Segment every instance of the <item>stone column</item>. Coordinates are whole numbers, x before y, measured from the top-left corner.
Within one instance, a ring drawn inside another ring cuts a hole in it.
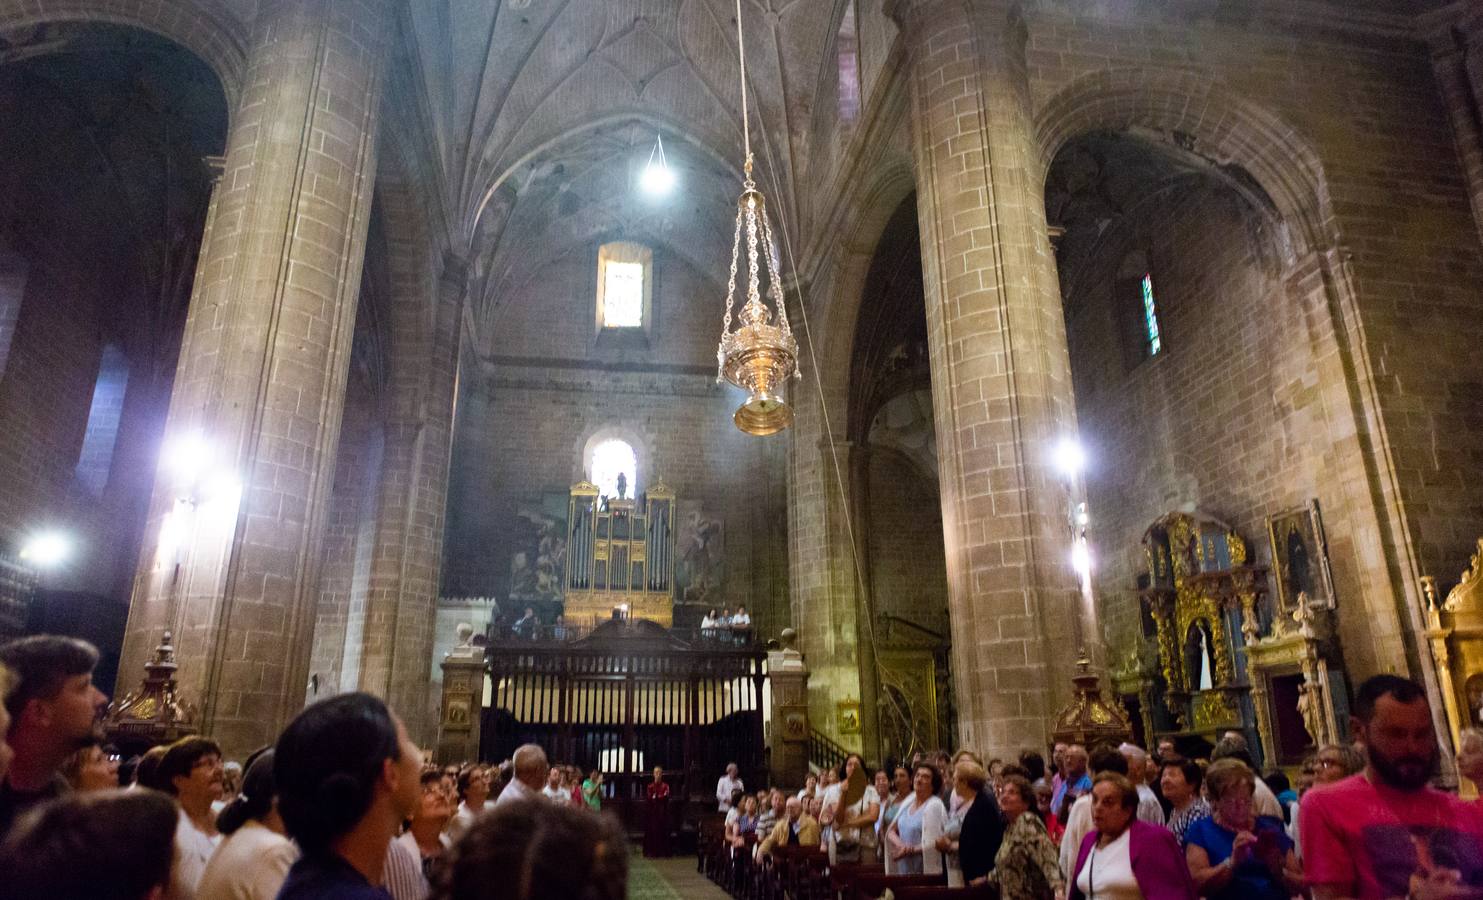
[[[120,672],[135,673],[168,627],[176,634],[181,690],[197,708],[200,729],[219,738],[229,756],[241,754],[270,741],[303,703],[325,512],[331,485],[376,164],[377,122],[392,16],[388,0],[265,0],[253,26],[243,91],[228,141],[224,174],[214,193],[213,224],[201,252],[165,429],[165,453],[153,493],[149,525],[136,579]]]
[[[1001,0],[892,0],[887,9],[900,25],[908,66],[936,433],[938,439],[952,637],[952,668],[960,721],[959,745],[1002,756],[1044,740],[1057,707],[1070,699],[1076,642],[1083,643],[1094,660],[1101,658],[1101,638],[1069,564],[1071,533],[1066,509],[1080,486],[1063,484],[1051,464],[1056,442],[1077,433],[1069,361],[1056,270],[1046,231],[1040,159],[1031,127],[1024,49],[1026,32],[1016,3]]]
[[[402,304],[413,314],[404,322],[393,314],[393,327],[403,334],[393,336],[391,418],[387,430],[374,556],[368,598],[360,687],[384,697],[400,713],[415,737],[431,737],[430,711],[436,708],[437,697],[430,694],[433,636],[439,582],[463,306],[466,293],[467,269],[462,260],[451,256],[444,261],[442,276],[436,288],[436,315],[429,329],[421,298],[405,297]]]
[[[1456,21],[1440,22],[1431,40],[1433,51],[1432,60],[1439,91],[1450,121],[1480,238],[1483,241],[1483,111],[1483,42],[1483,10],[1475,8],[1459,14]]]

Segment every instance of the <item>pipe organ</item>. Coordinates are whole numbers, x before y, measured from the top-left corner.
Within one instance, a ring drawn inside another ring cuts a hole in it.
[[[570,488],[567,543],[568,559],[564,607],[567,623],[581,627],[614,617],[652,620],[668,628],[673,624],[675,540],[675,494],[661,482],[650,488],[640,499],[602,497],[595,485],[582,481]]]

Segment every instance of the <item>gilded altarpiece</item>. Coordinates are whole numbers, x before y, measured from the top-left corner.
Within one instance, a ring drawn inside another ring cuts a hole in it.
[[[1443,599],[1440,595],[1436,577],[1424,576],[1422,581],[1428,624],[1427,634],[1437,669],[1439,684],[1455,748],[1462,729],[1483,727],[1483,538],[1480,538],[1468,568]]]
[[[1162,699],[1173,720],[1174,729],[1165,731],[1215,740],[1225,729],[1243,730],[1251,691],[1238,655],[1244,640],[1239,625],[1240,610],[1256,602],[1265,571],[1248,564],[1248,548],[1243,538],[1217,520],[1183,513],[1170,513],[1151,525],[1142,540],[1149,576],[1138,592],[1153,622],[1158,674],[1151,679],[1147,664],[1137,658],[1136,649],[1124,650],[1129,659],[1115,678],[1120,691],[1134,693],[1151,705],[1155,683],[1161,680]],[[1146,731],[1154,731],[1150,709],[1144,709]]]

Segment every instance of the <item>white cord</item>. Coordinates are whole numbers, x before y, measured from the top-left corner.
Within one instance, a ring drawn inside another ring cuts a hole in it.
[[[741,0],[736,0],[736,12],[738,43],[739,66],[741,82],[742,115],[743,123],[745,159],[750,163],[752,156],[750,141],[748,105],[747,76],[745,61],[742,21],[742,7]]]

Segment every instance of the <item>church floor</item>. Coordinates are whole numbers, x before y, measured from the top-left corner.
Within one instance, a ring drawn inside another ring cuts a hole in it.
[[[628,892],[629,900],[729,900],[729,895],[696,870],[695,857],[681,856],[662,859],[645,859],[640,852],[631,853]]]

